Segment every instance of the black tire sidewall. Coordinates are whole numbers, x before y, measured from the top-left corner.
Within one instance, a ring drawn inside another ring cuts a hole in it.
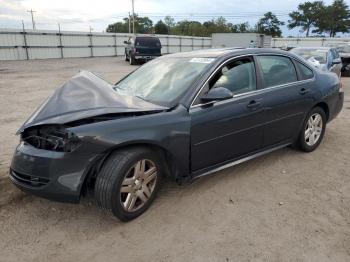
[[[118,171],[116,169],[117,174],[116,174],[112,189],[110,203],[112,213],[116,216],[123,221],[128,221],[135,218],[139,216],[147,210],[154,200],[159,189],[161,183],[161,179],[163,170],[162,165],[159,159],[156,154],[151,151],[139,151],[134,153],[127,162],[121,167],[117,167]],[[120,200],[120,191],[122,182],[126,174],[135,163],[142,159],[148,159],[154,162],[156,166],[157,170],[157,177],[156,184],[151,196],[145,205],[140,208],[134,212],[127,212],[123,207]]]
[[[305,119],[299,138],[299,144],[301,149],[306,152],[311,152],[313,151],[319,146],[323,139],[326,129],[326,124],[327,120],[326,119],[326,115],[323,109],[319,107],[315,107],[310,111]],[[306,143],[305,138],[305,129],[308,121],[311,116],[316,113],[317,113],[321,115],[322,119],[322,130],[321,135],[317,143],[312,146],[310,146]]]

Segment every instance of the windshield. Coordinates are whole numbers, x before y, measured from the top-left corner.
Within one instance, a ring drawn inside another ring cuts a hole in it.
[[[292,49],[292,52],[298,55],[303,57],[304,59],[309,60],[315,59],[317,61],[322,64],[325,64],[327,61],[327,54],[328,50],[324,49],[325,50],[319,49],[303,49],[295,48],[297,49]]]
[[[343,45],[345,46],[340,46],[336,48],[338,51],[338,52],[343,53],[350,53],[350,45]]]
[[[214,58],[168,57],[162,57],[147,63],[116,84],[114,88],[120,94],[125,95],[136,96],[143,99],[157,104],[169,106],[173,104],[198,78],[208,65],[214,61]]]

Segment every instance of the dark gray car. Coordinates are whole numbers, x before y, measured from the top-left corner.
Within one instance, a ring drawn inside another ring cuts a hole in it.
[[[289,145],[293,145],[303,151],[310,152],[316,149],[323,139],[327,123],[336,117],[342,108],[344,95],[339,78],[335,74],[315,69],[303,59],[288,52],[269,49],[220,49],[181,53],[160,57],[144,65],[113,85],[88,72],[82,72],[58,88],[19,129],[20,141],[15,151],[11,165],[10,177],[15,185],[23,190],[39,196],[59,201],[78,202],[81,196],[90,192],[94,195],[99,206],[110,211],[124,222],[143,214],[153,201],[164,177],[172,178],[180,184],[254,158]]]
[[[296,47],[289,51],[300,56],[305,59],[317,68],[325,71],[329,71],[335,73],[340,77],[341,73],[342,65],[340,56],[336,48],[328,47]]]

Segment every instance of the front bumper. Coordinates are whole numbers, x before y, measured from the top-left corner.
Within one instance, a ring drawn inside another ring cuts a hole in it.
[[[80,153],[73,153],[57,152],[39,149],[22,142],[16,148],[12,161],[10,171],[10,178],[15,185],[22,190],[38,196],[57,201],[75,203],[79,202],[82,187],[85,177],[95,158],[98,157]]]

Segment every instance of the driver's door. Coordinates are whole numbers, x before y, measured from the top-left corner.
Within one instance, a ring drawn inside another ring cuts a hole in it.
[[[208,82],[204,88],[208,90],[212,88],[224,87],[232,91],[234,95],[232,99],[206,104],[201,104],[200,97],[190,109],[191,123],[191,170],[193,172],[237,159],[260,149],[263,144],[263,126],[265,118],[262,97],[257,91],[257,78],[254,61],[251,56],[227,61]],[[200,96],[205,94],[205,92],[201,92]]]

